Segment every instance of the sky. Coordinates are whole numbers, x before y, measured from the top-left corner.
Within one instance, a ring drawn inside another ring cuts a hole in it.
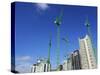
[[[48,54],[49,43],[50,37],[50,32],[52,36],[50,56],[51,56],[50,59],[52,67],[53,68],[57,67],[56,66],[56,57],[57,39],[57,28],[54,22],[56,18],[56,17],[60,15],[61,10],[63,10],[62,22],[60,28],[60,64],[62,64],[65,58],[64,56],[67,54],[69,54],[75,50],[79,49],[79,43],[78,39],[84,37],[87,33],[85,23],[87,15],[91,26],[91,30],[94,47],[97,48],[97,8],[95,7],[82,6],[66,5],[49,4],[33,3],[28,3],[20,2],[16,2],[15,5],[15,43],[15,56],[16,66],[16,70],[20,72],[30,72],[32,65],[32,64],[36,63],[37,59],[40,58],[47,58]],[[67,36],[68,42],[69,43],[64,43],[66,42],[62,40],[62,38],[66,38]]]

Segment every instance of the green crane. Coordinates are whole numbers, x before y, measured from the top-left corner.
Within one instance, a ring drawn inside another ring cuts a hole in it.
[[[62,38],[62,40],[66,42],[67,45],[68,43],[68,41],[67,36],[66,38]]]
[[[49,67],[50,63],[50,56],[51,44],[51,33],[50,36],[49,44],[48,53],[48,61],[47,59],[48,65],[48,69],[51,67]],[[48,71],[49,71],[50,70],[48,70]]]
[[[66,44],[66,48],[68,45],[68,41],[69,43],[67,36],[66,38],[62,38],[62,39]],[[66,55],[63,57],[66,57],[67,56],[68,58],[68,51],[67,49],[67,54],[65,51]]]
[[[50,36],[49,44],[48,53],[48,63],[50,63],[50,55],[51,43],[51,34]]]
[[[94,55],[96,59],[97,62],[96,50],[94,47],[92,37],[90,26],[91,28],[91,26],[89,22],[88,17],[86,19],[85,26],[87,27],[87,31],[90,38],[90,42],[91,41],[94,54]]]
[[[56,24],[57,28],[57,48],[56,52],[57,56],[57,67],[59,67],[60,59],[60,27],[62,19],[62,10],[60,14],[60,15],[55,18],[57,19],[53,22]]]

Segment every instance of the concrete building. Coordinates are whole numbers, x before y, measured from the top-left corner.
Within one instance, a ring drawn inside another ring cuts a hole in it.
[[[80,38],[79,41],[80,48],[79,52],[80,52],[81,63],[82,69],[93,69],[97,67],[96,62],[96,61],[93,50],[91,40],[89,36],[87,34],[84,38]]]
[[[43,59],[39,59],[39,61],[38,59],[36,64],[33,64],[32,69],[31,73],[32,72],[47,72],[51,70],[51,64],[46,61],[48,60],[45,59],[41,60]]]
[[[72,70],[73,69],[72,64],[72,53],[68,56],[67,61],[67,70]]]
[[[69,56],[66,62],[67,63],[66,66],[67,64],[67,69],[65,70],[74,70],[81,69],[80,57],[79,50],[76,50],[72,52]]]
[[[80,57],[79,50],[75,50],[72,55],[72,64],[73,70],[81,69]]]
[[[64,60],[63,67],[63,71],[66,71],[67,69],[67,60]]]
[[[59,67],[59,71],[62,71],[63,69],[63,65],[60,64]]]

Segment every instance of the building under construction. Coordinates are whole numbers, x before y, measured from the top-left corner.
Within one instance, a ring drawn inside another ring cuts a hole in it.
[[[39,72],[47,72],[51,71],[51,64],[48,64],[48,60],[44,59],[38,59],[36,64],[33,64],[31,71],[32,73]]]

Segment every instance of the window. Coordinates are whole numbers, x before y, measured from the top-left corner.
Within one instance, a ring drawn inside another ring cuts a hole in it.
[[[36,67],[34,67],[34,72],[36,72]]]
[[[46,72],[46,64],[44,64],[44,72]]]

